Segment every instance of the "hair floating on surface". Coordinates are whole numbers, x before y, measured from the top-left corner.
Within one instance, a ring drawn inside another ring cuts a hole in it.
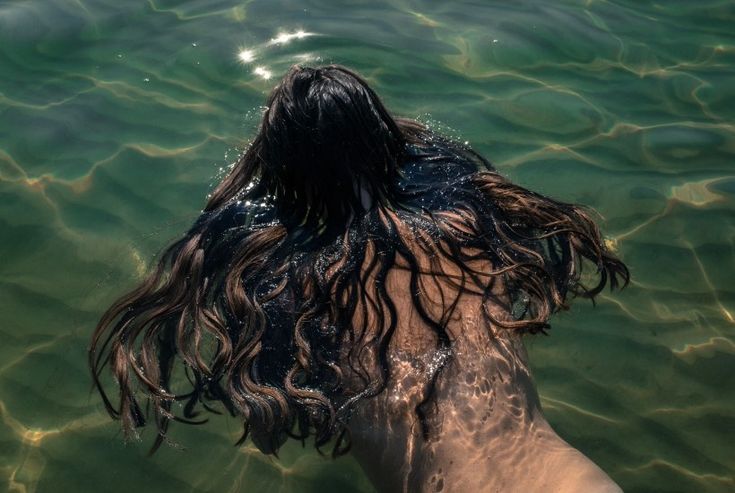
[[[450,280],[460,292],[471,292],[497,304],[497,282],[504,288],[508,316],[500,318],[485,310],[486,323],[528,334],[547,331],[551,314],[567,308],[571,296],[594,297],[608,284],[612,289],[628,284],[628,269],[605,246],[597,227],[584,208],[550,199],[508,182],[477,152],[435,134],[417,121],[393,118],[367,83],[345,67],[328,66],[319,68],[293,67],[270,95],[259,131],[248,149],[215,190],[204,211],[190,230],[163,253],[155,270],[141,284],[106,311],[94,332],[88,360],[108,413],[120,420],[128,436],[152,418],[159,432],[153,451],[165,438],[170,422],[198,423],[201,408],[217,413],[216,402],[244,422],[243,442],[248,436],[264,453],[275,453],[288,437],[303,439],[313,436],[317,450],[332,442],[334,456],[349,449],[348,420],[357,403],[380,393],[392,375],[387,352],[399,315],[385,282],[390,269],[400,264],[410,268],[410,299],[416,312],[435,335],[437,347],[451,356],[451,341],[445,326],[457,303],[446,299],[437,319],[421,292],[421,258],[431,258],[431,276],[444,277],[442,261],[459,267],[462,276]],[[118,399],[110,398],[102,382],[102,372],[109,366],[119,386]],[[423,403],[415,410],[422,420],[442,365],[433,372]],[[597,282],[588,287],[581,284],[582,269],[592,266]],[[176,371],[186,373],[188,390],[175,393]],[[172,403],[183,402],[182,415],[174,413]],[[493,268],[482,273],[476,269],[478,261]]]

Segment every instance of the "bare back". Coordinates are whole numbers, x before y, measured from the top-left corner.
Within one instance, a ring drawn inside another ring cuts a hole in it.
[[[446,325],[451,341],[450,351],[437,350],[437,337],[417,313],[409,295],[410,269],[397,264],[388,275],[387,289],[396,304],[398,323],[389,348],[391,378],[381,394],[362,403],[350,422],[354,453],[380,492],[446,491],[507,492],[559,491],[602,492],[621,491],[598,467],[556,435],[542,415],[539,400],[528,368],[526,352],[519,335],[487,325],[482,316],[483,302],[480,296],[469,291],[458,292],[456,282],[462,272],[444,260],[440,268],[442,275],[436,277],[436,266],[429,257],[419,257],[423,275],[418,285],[429,307],[436,307],[431,315],[439,318],[449,302],[457,305]],[[428,430],[421,424],[416,409],[424,400],[431,374],[443,364],[426,416]],[[498,284],[496,303],[484,304],[499,318],[505,308],[503,288]]]
[[[607,247],[593,219],[583,207],[558,201],[518,186],[499,174],[489,161],[468,146],[439,135],[418,121],[393,118],[363,78],[342,66],[293,67],[269,96],[257,135],[211,195],[205,209],[190,229],[163,251],[148,277],[104,312],[92,336],[88,357],[93,380],[111,417],[119,419],[128,438],[147,422],[157,428],[154,450],[165,441],[171,422],[198,424],[201,412],[223,410],[243,420],[241,443],[249,438],[265,454],[274,454],[288,438],[312,439],[317,450],[331,444],[334,457],[346,452],[350,444],[380,491],[544,491],[591,491],[615,488],[602,472],[556,436],[543,419],[519,334],[549,330],[549,319],[577,295],[592,299],[606,287],[624,286],[630,278],[627,268]],[[585,264],[594,269],[591,284],[581,281]]]

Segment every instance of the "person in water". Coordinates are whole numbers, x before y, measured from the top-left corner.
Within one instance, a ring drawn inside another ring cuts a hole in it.
[[[226,410],[244,422],[241,443],[248,438],[265,454],[275,454],[288,438],[313,439],[315,446],[336,456],[351,450],[379,491],[607,492],[621,491],[603,471],[556,435],[543,417],[521,337],[548,331],[550,317],[577,296],[592,298],[606,287],[624,286],[630,277],[624,264],[607,249],[598,229],[583,207],[560,202],[508,182],[480,155],[413,120],[392,117],[364,79],[346,67],[293,67],[271,93],[256,137],[211,195],[200,217],[186,234],[165,250],[152,274],[104,313],[93,336],[88,358],[94,378],[107,410],[130,436],[150,420],[158,430],[154,450],[165,440],[170,422],[196,423],[200,412]],[[116,398],[109,395],[102,381],[107,366],[117,382]]]

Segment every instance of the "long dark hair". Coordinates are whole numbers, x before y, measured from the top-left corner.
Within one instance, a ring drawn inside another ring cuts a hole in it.
[[[153,272],[136,288],[105,311],[93,335],[88,357],[94,380],[109,413],[120,421],[128,436],[152,418],[159,432],[153,450],[165,439],[170,421],[196,423],[201,409],[218,412],[216,403],[244,421],[243,442],[249,435],[264,453],[275,453],[289,436],[304,439],[313,435],[317,449],[332,441],[334,456],[349,448],[348,417],[358,403],[383,391],[392,371],[386,354],[400,314],[384,283],[390,269],[399,263],[410,269],[410,300],[421,319],[434,332],[437,347],[451,356],[451,341],[445,327],[458,299],[445,299],[438,318],[422,293],[420,258],[431,258],[430,276],[446,277],[439,260],[455,265],[462,274],[451,279],[457,293],[470,290],[489,302],[496,298],[498,282],[504,288],[507,316],[499,317],[485,309],[486,322],[502,329],[531,333],[546,332],[552,313],[567,308],[571,296],[594,297],[609,283],[611,289],[628,283],[628,269],[607,249],[594,222],[582,207],[553,200],[513,184],[498,174],[488,161],[471,149],[436,134],[417,121],[393,118],[364,79],[346,68],[334,65],[316,68],[293,67],[269,96],[259,131],[226,178],[217,186],[201,216],[185,235],[165,250]],[[422,423],[441,368],[434,369],[417,410]],[[104,367],[109,367],[119,387],[116,400],[108,396],[101,379]],[[582,268],[593,267],[592,286],[581,284]],[[172,403],[183,402],[181,414],[174,413]],[[376,357],[364,359],[365,347]],[[491,266],[481,273],[476,265]]]

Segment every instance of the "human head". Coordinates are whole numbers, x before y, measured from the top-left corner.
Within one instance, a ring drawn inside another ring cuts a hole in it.
[[[349,441],[349,419],[359,402],[376,396],[390,383],[393,367],[390,351],[402,344],[393,338],[410,318],[410,338],[433,344],[443,359],[430,367],[427,383],[418,385],[424,398],[415,409],[425,438],[429,438],[430,407],[441,370],[450,363],[456,347],[448,328],[467,295],[477,296],[485,326],[530,333],[547,331],[551,314],[568,307],[571,296],[595,297],[608,283],[612,288],[628,281],[628,269],[607,248],[596,225],[583,208],[551,199],[508,182],[471,149],[435,135],[418,122],[392,118],[361,77],[341,67],[292,68],[271,95],[257,137],[213,194],[205,212],[190,229],[159,256],[158,265],[141,284],[107,309],[93,335],[89,353],[90,368],[109,414],[120,419],[128,436],[152,417],[158,430],[155,447],[165,439],[170,420],[195,423],[200,406],[211,411],[217,403],[244,421],[242,441],[249,435],[263,452],[274,453],[288,436],[305,439],[313,434],[317,448],[333,441],[335,455],[344,452]],[[274,205],[281,221],[261,220],[240,198],[272,193]],[[344,219],[364,208],[360,200],[360,182],[376,203],[361,219],[345,225]],[[319,235],[320,242],[300,244],[302,231],[318,232],[327,223],[342,236]],[[117,400],[108,396],[102,381],[102,370],[109,366],[119,387]],[[597,282],[589,287],[581,282],[584,265],[595,267]],[[388,281],[394,268],[411,272],[405,285]],[[420,148],[403,157],[406,140]],[[423,287],[445,285],[435,297]],[[288,226],[310,225],[293,234]],[[185,401],[179,417],[174,402]],[[391,180],[401,165],[401,180]]]
[[[391,201],[391,186],[395,183],[406,140],[399,126],[364,79],[349,69],[336,65],[318,67],[293,66],[270,94],[258,133],[247,152],[241,157],[232,173],[218,186],[207,209],[215,208],[234,196],[250,179],[257,178],[262,190],[272,196],[282,218],[287,224],[321,226],[327,223],[341,225],[355,213],[365,210],[370,203]]]

